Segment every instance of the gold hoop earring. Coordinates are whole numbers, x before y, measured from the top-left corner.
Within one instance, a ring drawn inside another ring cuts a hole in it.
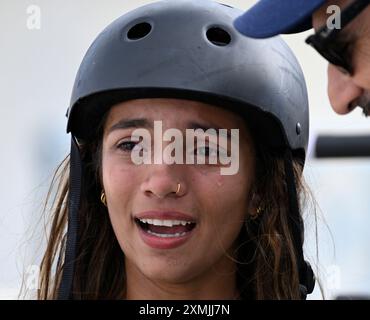
[[[256,212],[255,214],[250,214],[250,219],[253,220],[257,219],[263,211],[263,210],[262,206],[258,206],[260,207],[257,207]]]
[[[101,193],[101,198],[100,199],[103,204],[107,207],[106,196],[104,190],[102,190]]]

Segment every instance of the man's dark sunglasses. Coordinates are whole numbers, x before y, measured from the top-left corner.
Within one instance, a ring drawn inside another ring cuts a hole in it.
[[[351,57],[345,54],[343,46],[339,46],[337,41],[335,39],[340,31],[356,17],[370,4],[370,0],[357,0],[344,9],[341,13],[341,29],[329,28],[326,24],[314,34],[310,36],[306,39],[306,43],[311,45],[313,47],[327,60],[332,64],[337,66],[341,71],[347,73],[351,75],[353,74],[353,68],[352,64]]]

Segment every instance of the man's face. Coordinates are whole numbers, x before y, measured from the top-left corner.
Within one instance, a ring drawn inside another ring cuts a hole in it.
[[[351,42],[351,61],[354,72],[352,76],[343,73],[335,66],[329,63],[328,70],[328,95],[333,109],[339,114],[345,114],[350,112],[358,105],[370,107],[370,5],[339,33],[341,38]],[[325,24],[329,16],[326,12],[328,5],[337,5],[342,9],[353,2],[353,0],[328,0],[323,6],[314,13],[312,19],[315,31]]]

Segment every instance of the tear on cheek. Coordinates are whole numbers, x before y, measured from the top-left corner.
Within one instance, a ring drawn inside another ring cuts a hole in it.
[[[223,178],[217,178],[216,181],[217,186],[221,187],[222,186],[224,182],[223,183]]]

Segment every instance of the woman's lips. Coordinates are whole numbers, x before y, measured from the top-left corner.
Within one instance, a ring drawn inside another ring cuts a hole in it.
[[[147,211],[138,213],[134,215],[134,218],[141,219],[150,219],[169,220],[180,220],[187,221],[196,222],[196,221],[195,217],[185,213],[177,211],[157,211],[151,210],[153,211]]]
[[[160,249],[169,249],[181,246],[183,244],[189,240],[193,234],[196,224],[196,219],[190,215],[176,211],[146,211],[134,215],[134,219],[139,232],[140,236],[144,243],[153,248]],[[153,226],[151,223],[157,223],[160,221],[164,221],[173,223],[186,222],[193,222],[189,224],[195,227],[186,230],[186,232],[176,233],[175,231],[179,229],[184,230],[184,227],[177,226],[177,227],[172,226],[165,230],[167,226],[157,227]],[[141,223],[139,219],[146,221],[150,221],[149,224]],[[158,233],[154,232],[162,229],[162,233]]]
[[[149,246],[156,249],[170,249],[178,247],[182,245],[190,239],[194,232],[195,228],[185,233],[185,235],[179,236],[162,238],[158,236],[149,233],[136,224],[138,230],[141,238],[145,244],[146,243]]]

